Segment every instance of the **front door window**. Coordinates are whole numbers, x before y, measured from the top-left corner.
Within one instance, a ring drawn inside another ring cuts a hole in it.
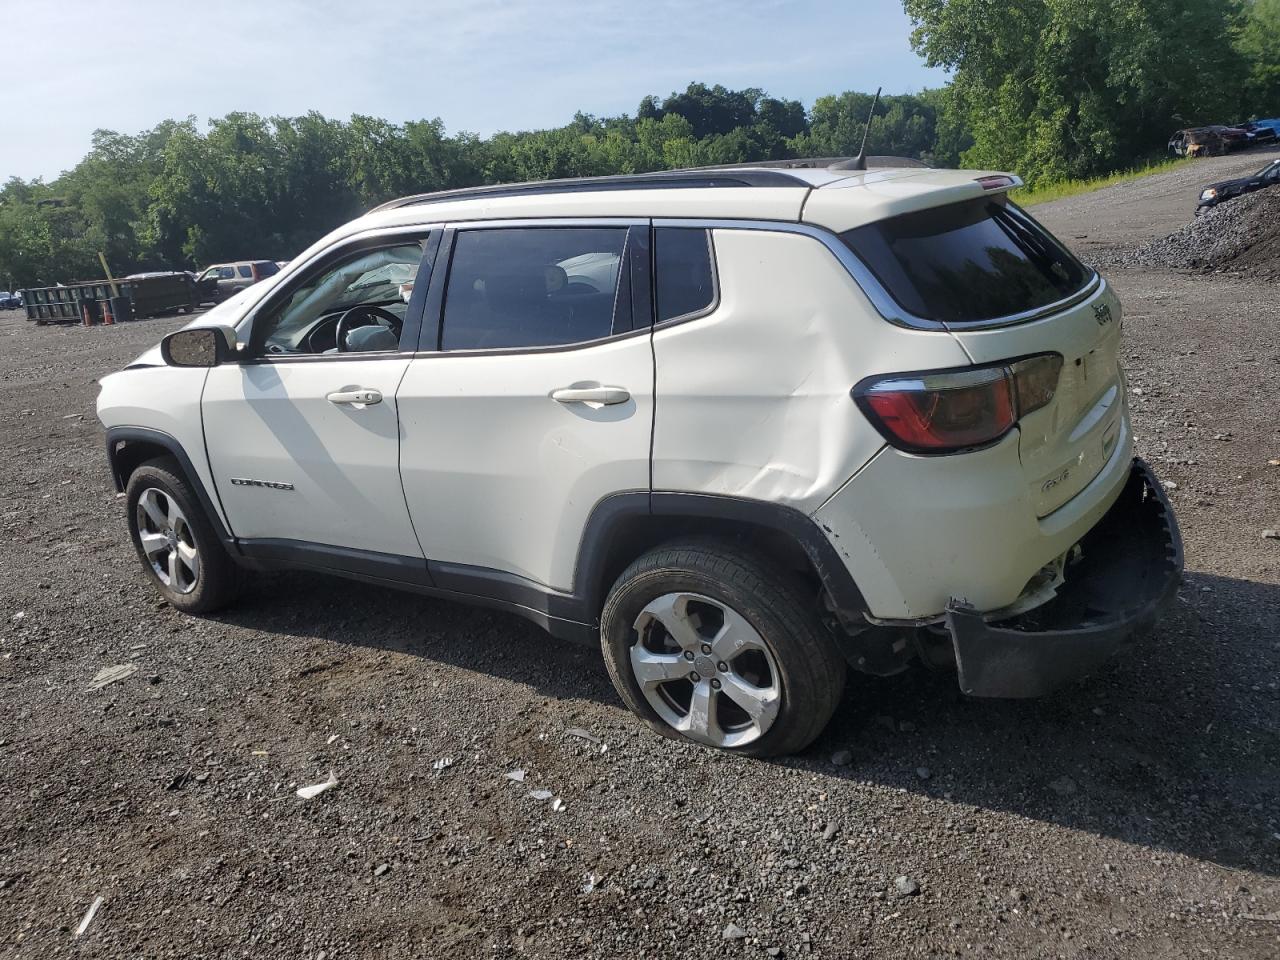
[[[303,281],[283,303],[255,322],[252,344],[258,354],[315,354],[385,352],[398,349],[409,299],[423,256],[426,238],[354,252]]]

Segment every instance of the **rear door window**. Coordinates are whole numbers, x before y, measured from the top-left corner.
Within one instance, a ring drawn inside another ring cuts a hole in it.
[[[536,227],[460,230],[455,240],[443,312],[441,348],[447,350],[528,348],[572,344],[604,338],[630,329],[629,298],[617,296],[627,232],[625,227]]]
[[[654,231],[654,252],[657,319],[658,323],[702,313],[713,305],[716,293],[709,231],[703,229],[662,227]]]
[[[240,277],[253,279],[253,272],[251,266],[247,265],[238,265],[238,270]]]
[[[1038,309],[1069,297],[1083,288],[1092,275],[1077,259],[1018,207],[1002,196],[974,200],[897,216],[842,233],[841,238],[864,261],[895,301],[915,317],[942,322],[971,322],[998,319]]]

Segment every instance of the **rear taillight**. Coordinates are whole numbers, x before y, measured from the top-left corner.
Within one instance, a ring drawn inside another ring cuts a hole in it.
[[[1062,364],[1062,356],[1047,354],[996,366],[871,378],[855,387],[854,397],[862,411],[891,445],[909,452],[927,454],[949,453],[991,444],[1009,432],[1020,418],[1052,401]]]

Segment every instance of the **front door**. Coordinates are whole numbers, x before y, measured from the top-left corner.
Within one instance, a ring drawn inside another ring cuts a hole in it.
[[[424,323],[424,352],[411,362],[398,396],[403,437],[401,468],[409,509],[438,586],[484,592],[468,578],[571,591],[576,556],[587,518],[602,499],[618,492],[648,492],[653,402],[653,363],[649,316],[647,226],[610,223],[587,225],[476,225],[455,233],[442,307],[429,311]]]
[[[428,267],[429,235],[422,233],[361,241],[346,250],[322,254],[315,265],[268,298],[254,316],[243,363],[212,368],[201,400],[209,457],[218,492],[235,537],[277,550],[321,546],[383,556],[393,572],[398,558],[423,559],[407,511],[398,473],[399,433],[396,391],[410,361],[411,351],[401,352],[401,339],[416,341],[418,301],[409,302],[419,274]]]

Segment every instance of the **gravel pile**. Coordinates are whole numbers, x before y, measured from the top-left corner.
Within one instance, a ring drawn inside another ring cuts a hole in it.
[[[1168,268],[1244,275],[1253,279],[1280,280],[1280,190],[1265,190],[1236,199],[1212,208],[1168,236],[1137,247],[1122,247],[1099,259],[1107,260],[1106,266]]]

